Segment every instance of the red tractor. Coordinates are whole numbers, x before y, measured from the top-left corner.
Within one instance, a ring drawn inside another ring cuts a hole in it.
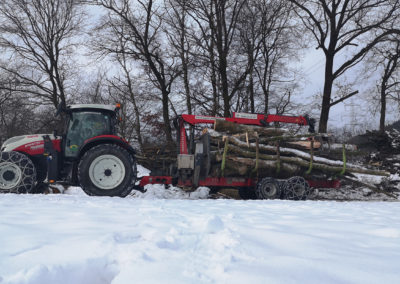
[[[194,125],[199,124],[213,124],[217,119],[221,119],[241,124],[264,126],[271,122],[295,123],[301,125],[308,125],[313,132],[313,121],[303,116],[294,117],[288,116],[236,113],[230,118],[189,115],[181,115],[175,121],[179,149],[176,166],[176,170],[165,175],[141,177],[138,182],[136,167],[135,150],[122,138],[117,135],[118,112],[119,106],[87,104],[59,108],[58,112],[64,112],[66,117],[65,132],[61,135],[39,134],[13,137],[4,142],[1,148],[0,165],[0,192],[10,192],[27,193],[40,192],[44,185],[57,182],[69,185],[81,186],[88,195],[109,196],[117,196],[126,197],[133,189],[142,190],[146,184],[169,184],[194,188],[198,186],[221,187],[235,187],[253,193],[255,188],[259,191],[258,198],[279,198],[279,192],[282,184],[286,186],[290,183],[279,183],[273,179],[258,180],[244,177],[229,178],[209,176],[210,161],[209,146],[206,134],[200,139],[194,139]],[[299,191],[305,192],[309,185],[314,186],[311,181],[306,182],[301,178],[296,178],[296,182],[292,182],[292,187]],[[324,184],[330,187],[336,185],[330,184]],[[190,137],[185,133],[190,130]]]
[[[60,182],[65,184],[81,186],[84,191],[90,195],[125,196],[129,194],[135,185],[136,173],[135,150],[123,139],[116,134],[116,128],[118,120],[118,106],[88,104],[86,105],[73,105],[67,108],[60,106],[58,112],[64,112],[66,117],[65,133],[60,136],[56,134],[50,135],[39,134],[13,137],[4,142],[1,148],[0,167],[0,191],[9,192],[29,193],[39,191],[43,182],[47,179],[48,183]]]

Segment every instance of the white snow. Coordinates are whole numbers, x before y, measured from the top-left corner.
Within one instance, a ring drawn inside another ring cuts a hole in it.
[[[137,165],[137,175],[138,177],[147,176],[149,175],[151,171],[148,169],[140,165]]]
[[[205,187],[198,187],[195,191],[191,192],[190,191],[186,192],[178,187],[169,186],[167,188],[163,185],[154,184],[156,185],[149,185],[145,186],[146,193],[142,193],[138,191],[133,191],[131,194],[132,197],[144,199],[204,199],[208,197],[209,193],[209,188]]]
[[[85,283],[290,283],[398,283],[400,276],[400,202],[249,201],[229,200],[188,200],[190,193],[173,193],[174,188],[165,190],[159,186],[150,186],[145,194],[125,198],[91,197],[84,195],[79,188],[68,189],[65,194],[37,195],[0,194],[0,283],[76,284]],[[202,188],[197,191],[198,197],[203,196],[209,189]],[[172,193],[161,195],[161,190]]]
[[[371,175],[358,173],[354,173],[354,174],[357,178],[360,181],[371,185],[375,185],[379,184],[385,179],[391,179],[392,177],[393,176],[387,177],[383,176]]]

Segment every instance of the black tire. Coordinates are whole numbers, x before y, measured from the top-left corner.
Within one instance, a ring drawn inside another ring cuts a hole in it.
[[[255,192],[257,199],[275,199],[280,198],[281,194],[281,188],[279,184],[279,182],[272,178],[264,178],[257,184]]]
[[[34,190],[36,182],[36,171],[35,167],[33,163],[29,157],[21,153],[11,151],[13,152],[1,152],[0,159],[0,192],[19,193],[30,193]]]
[[[308,182],[302,177],[298,176],[294,176],[286,180],[283,193],[283,198],[289,200],[306,200],[310,194],[311,194],[312,190],[309,186]]]
[[[78,168],[78,179],[82,188],[88,195],[101,196],[113,196],[126,197],[132,190],[137,176],[136,167],[136,163],[133,157],[124,149],[116,145],[110,144],[102,144],[92,148],[85,153],[81,159]]]

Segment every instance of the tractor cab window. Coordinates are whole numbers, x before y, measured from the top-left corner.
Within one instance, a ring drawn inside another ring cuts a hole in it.
[[[79,152],[79,148],[84,144],[84,141],[90,138],[102,135],[107,135],[112,134],[111,123],[111,116],[105,113],[95,112],[72,112],[71,115],[70,121],[69,121],[66,135],[65,152],[65,157],[77,157]]]

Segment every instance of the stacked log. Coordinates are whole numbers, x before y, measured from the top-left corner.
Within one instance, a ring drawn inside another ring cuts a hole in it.
[[[171,165],[174,165],[176,162],[177,153],[177,149],[176,145],[171,145],[168,144],[164,145],[148,145],[143,148],[141,152],[136,154],[137,163],[143,166],[148,169],[150,169],[153,175],[170,175]]]
[[[351,164],[346,161],[346,152],[352,151],[352,147],[347,146],[343,146],[341,160],[331,159],[327,156],[323,157],[316,155],[321,145],[323,138],[327,136],[322,134],[309,134],[291,135],[286,129],[278,128],[241,125],[227,121],[217,120],[214,125],[214,129],[207,129],[206,131],[210,137],[211,151],[215,161],[212,166],[211,171],[212,176],[239,177],[256,177],[260,178],[270,176],[278,178],[287,178],[293,176],[303,176],[307,178],[316,177],[324,178],[335,177],[357,173],[384,176],[391,175],[388,172],[362,166]]]

